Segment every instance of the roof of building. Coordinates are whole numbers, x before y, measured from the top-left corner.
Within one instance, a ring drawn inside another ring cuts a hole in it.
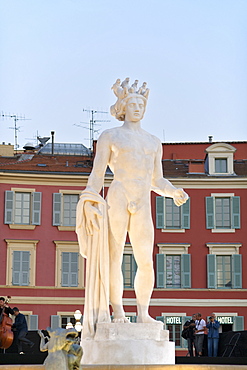
[[[92,168],[93,161],[92,157],[85,156],[59,155],[46,155],[30,153],[26,153],[19,156],[11,157],[0,157],[0,171],[5,172],[14,172],[51,173],[90,173]]]
[[[72,143],[53,143],[55,144],[50,143],[46,143],[38,152],[38,154],[46,154],[63,155],[74,155],[91,156],[91,150],[86,147],[82,144]],[[52,148],[53,146],[53,150],[52,152]]]

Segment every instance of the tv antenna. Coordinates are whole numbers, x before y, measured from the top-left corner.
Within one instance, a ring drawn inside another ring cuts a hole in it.
[[[16,150],[17,151],[19,146],[18,143],[18,133],[20,130],[20,126],[17,127],[17,121],[22,120],[30,120],[32,119],[25,118],[25,116],[14,114],[9,114],[1,113],[1,117],[5,118],[9,118],[13,119],[14,123],[14,127],[9,127],[10,129],[14,129],[15,141],[14,150]]]
[[[83,112],[87,112],[90,113],[91,117],[89,124],[89,128],[88,127],[77,124],[73,124],[76,126],[84,128],[89,129],[90,132],[90,149],[94,148],[93,147],[94,135],[94,133],[100,131],[94,128],[98,124],[95,122],[110,122],[110,120],[101,120],[95,119],[95,114],[100,113],[104,114],[108,114],[108,112],[104,111],[95,110],[91,109],[83,109]],[[88,122],[80,122],[86,124],[88,125]]]

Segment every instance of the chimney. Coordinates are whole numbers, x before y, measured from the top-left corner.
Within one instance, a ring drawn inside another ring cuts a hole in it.
[[[52,155],[54,155],[54,137],[55,131],[51,131],[52,141]]]
[[[208,136],[209,142],[210,143],[212,143],[213,137],[214,136]]]

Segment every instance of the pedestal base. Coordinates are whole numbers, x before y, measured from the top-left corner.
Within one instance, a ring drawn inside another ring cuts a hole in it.
[[[169,342],[169,331],[163,329],[163,325],[161,321],[156,323],[112,323],[108,324],[102,323],[97,324],[96,334],[94,339],[84,339],[80,342],[83,348],[82,364],[100,364],[104,365],[117,364],[121,365],[126,364],[138,365],[159,364],[175,364],[175,342]]]

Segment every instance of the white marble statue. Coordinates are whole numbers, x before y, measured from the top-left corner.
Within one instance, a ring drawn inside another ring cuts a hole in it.
[[[137,266],[137,270],[134,285],[136,295],[138,316],[137,323],[150,323],[156,321],[150,317],[148,310],[154,283],[154,276],[152,256],[153,252],[154,236],[153,224],[151,214],[150,193],[152,189],[160,195],[173,198],[176,205],[181,206],[188,198],[187,194],[181,189],[175,188],[163,175],[161,162],[162,156],[162,147],[159,139],[142,129],[141,122],[145,112],[149,90],[146,86],[146,81],[138,91],[137,80],[129,88],[129,77],[122,82],[118,78],[112,88],[118,100],[111,108],[111,114],[124,123],[119,127],[105,130],[98,139],[93,168],[86,188],[83,192],[77,208],[77,233],[82,255],[87,258],[87,270],[93,269],[93,276],[87,274],[87,279],[84,318],[84,338],[93,334],[94,326],[97,322],[109,322],[108,301],[108,290],[114,314],[113,322],[122,323],[129,321],[125,318],[122,300],[123,290],[123,278],[121,268],[126,235],[128,232]],[[99,194],[104,183],[104,175],[108,165],[115,176],[108,190],[106,202]]]

